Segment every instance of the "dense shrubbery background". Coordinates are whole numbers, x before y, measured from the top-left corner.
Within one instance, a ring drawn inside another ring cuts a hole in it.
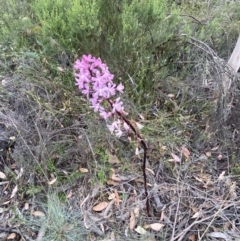
[[[158,78],[164,77],[159,70],[161,65],[165,64],[174,52],[176,52],[176,47],[166,46],[178,36],[179,14],[177,9],[167,5],[167,1],[154,1],[150,1],[87,1],[83,3],[76,1],[69,2],[61,1],[52,2],[48,1],[38,1],[32,5],[36,15],[41,24],[42,42],[48,35],[54,41],[62,46],[65,50],[80,56],[85,53],[91,53],[96,56],[100,56],[108,64],[110,68],[116,75],[116,79],[121,78],[133,87],[137,93],[139,102],[149,96],[147,92],[151,90]],[[130,81],[129,76],[136,81],[136,87]]]

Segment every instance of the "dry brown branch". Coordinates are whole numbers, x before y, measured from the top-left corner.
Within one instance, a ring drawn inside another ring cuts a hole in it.
[[[172,241],[177,240],[177,241],[181,241],[185,236],[188,231],[194,226],[198,224],[204,223],[206,221],[210,219],[212,219],[211,224],[212,222],[217,215],[218,215],[220,211],[223,211],[229,208],[238,204],[240,204],[240,201],[236,202],[233,202],[230,204],[221,209],[219,207],[219,210],[213,214],[208,217],[200,219],[195,221],[182,231],[182,232],[172,239]],[[224,203],[220,206],[222,207]],[[203,237],[202,235],[201,239]]]
[[[172,234],[171,239],[171,241],[175,240],[174,239],[175,231],[176,230],[177,218],[179,210],[181,197],[182,195],[182,187],[181,189],[180,196],[178,200],[176,211],[175,217],[174,221]]]

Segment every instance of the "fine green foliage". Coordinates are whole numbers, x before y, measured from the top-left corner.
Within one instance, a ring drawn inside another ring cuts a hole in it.
[[[48,194],[48,199],[46,204],[42,203],[41,207],[45,216],[41,217],[32,216],[26,219],[25,222],[32,227],[35,226],[37,229],[44,230],[44,236],[42,240],[45,241],[53,240],[56,241],[66,241],[86,240],[86,235],[87,231],[81,223],[83,218],[81,214],[80,210],[69,210],[70,206],[61,201],[57,195],[52,194]]]
[[[12,50],[15,47],[29,46],[32,44],[34,44],[35,38],[34,36],[37,36],[39,32],[39,26],[33,24],[32,20],[31,15],[30,5],[28,0],[23,0],[19,1],[13,0],[6,1],[4,0],[0,0],[0,41],[5,47],[9,46]]]
[[[189,35],[198,39],[206,43],[220,54],[224,58],[228,59],[234,45],[239,34],[240,28],[240,17],[239,13],[240,3],[239,1],[206,1],[208,0],[201,1],[197,1],[191,0],[184,4],[181,5],[181,9],[184,23],[185,31]]]
[[[95,56],[101,57],[108,65],[117,78],[121,78],[130,84],[131,93],[140,103],[150,97],[147,92],[153,89],[154,84],[160,76],[159,66],[167,62],[170,55],[174,52],[173,46],[168,43],[177,35],[178,19],[178,11],[168,6],[168,1],[149,0],[140,2],[136,0],[123,0],[113,1],[109,0],[91,1],[90,0],[84,1],[76,0],[69,2],[62,0],[52,1],[41,0],[33,2],[32,7],[34,13],[41,25],[42,36],[42,40],[50,37],[72,53],[76,53],[79,56],[90,53]]]

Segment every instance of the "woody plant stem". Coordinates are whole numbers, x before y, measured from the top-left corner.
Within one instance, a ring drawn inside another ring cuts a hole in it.
[[[150,216],[150,208],[148,196],[147,181],[146,168],[147,154],[148,148],[145,142],[141,136],[137,131],[136,129],[129,120],[122,115],[119,111],[116,111],[116,112],[121,119],[129,126],[134,133],[137,139],[141,145],[144,151],[143,163],[142,168],[144,180],[144,187],[146,199],[146,208],[148,216]],[[109,99],[107,100],[111,107],[113,107],[112,104],[112,103]]]

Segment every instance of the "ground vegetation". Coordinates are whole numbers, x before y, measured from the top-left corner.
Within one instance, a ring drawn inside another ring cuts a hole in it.
[[[239,1],[211,0],[196,1],[192,0],[148,0],[144,1],[132,0],[75,0],[71,1],[27,0],[0,0],[0,193],[0,240],[34,240],[38,241],[89,240],[113,241],[117,240],[218,241],[240,240],[239,199],[240,156],[239,119],[239,76],[227,63],[239,36]],[[118,138],[110,133],[104,120],[91,109],[88,102],[75,86],[73,63],[84,54],[91,54],[102,59],[108,66],[116,84],[122,83],[125,87],[122,100],[132,122],[141,126],[141,134],[148,146],[146,168],[149,208],[149,215],[146,211],[146,200],[142,170],[142,148],[133,136],[122,136]],[[232,83],[226,94],[223,82],[226,78]]]

